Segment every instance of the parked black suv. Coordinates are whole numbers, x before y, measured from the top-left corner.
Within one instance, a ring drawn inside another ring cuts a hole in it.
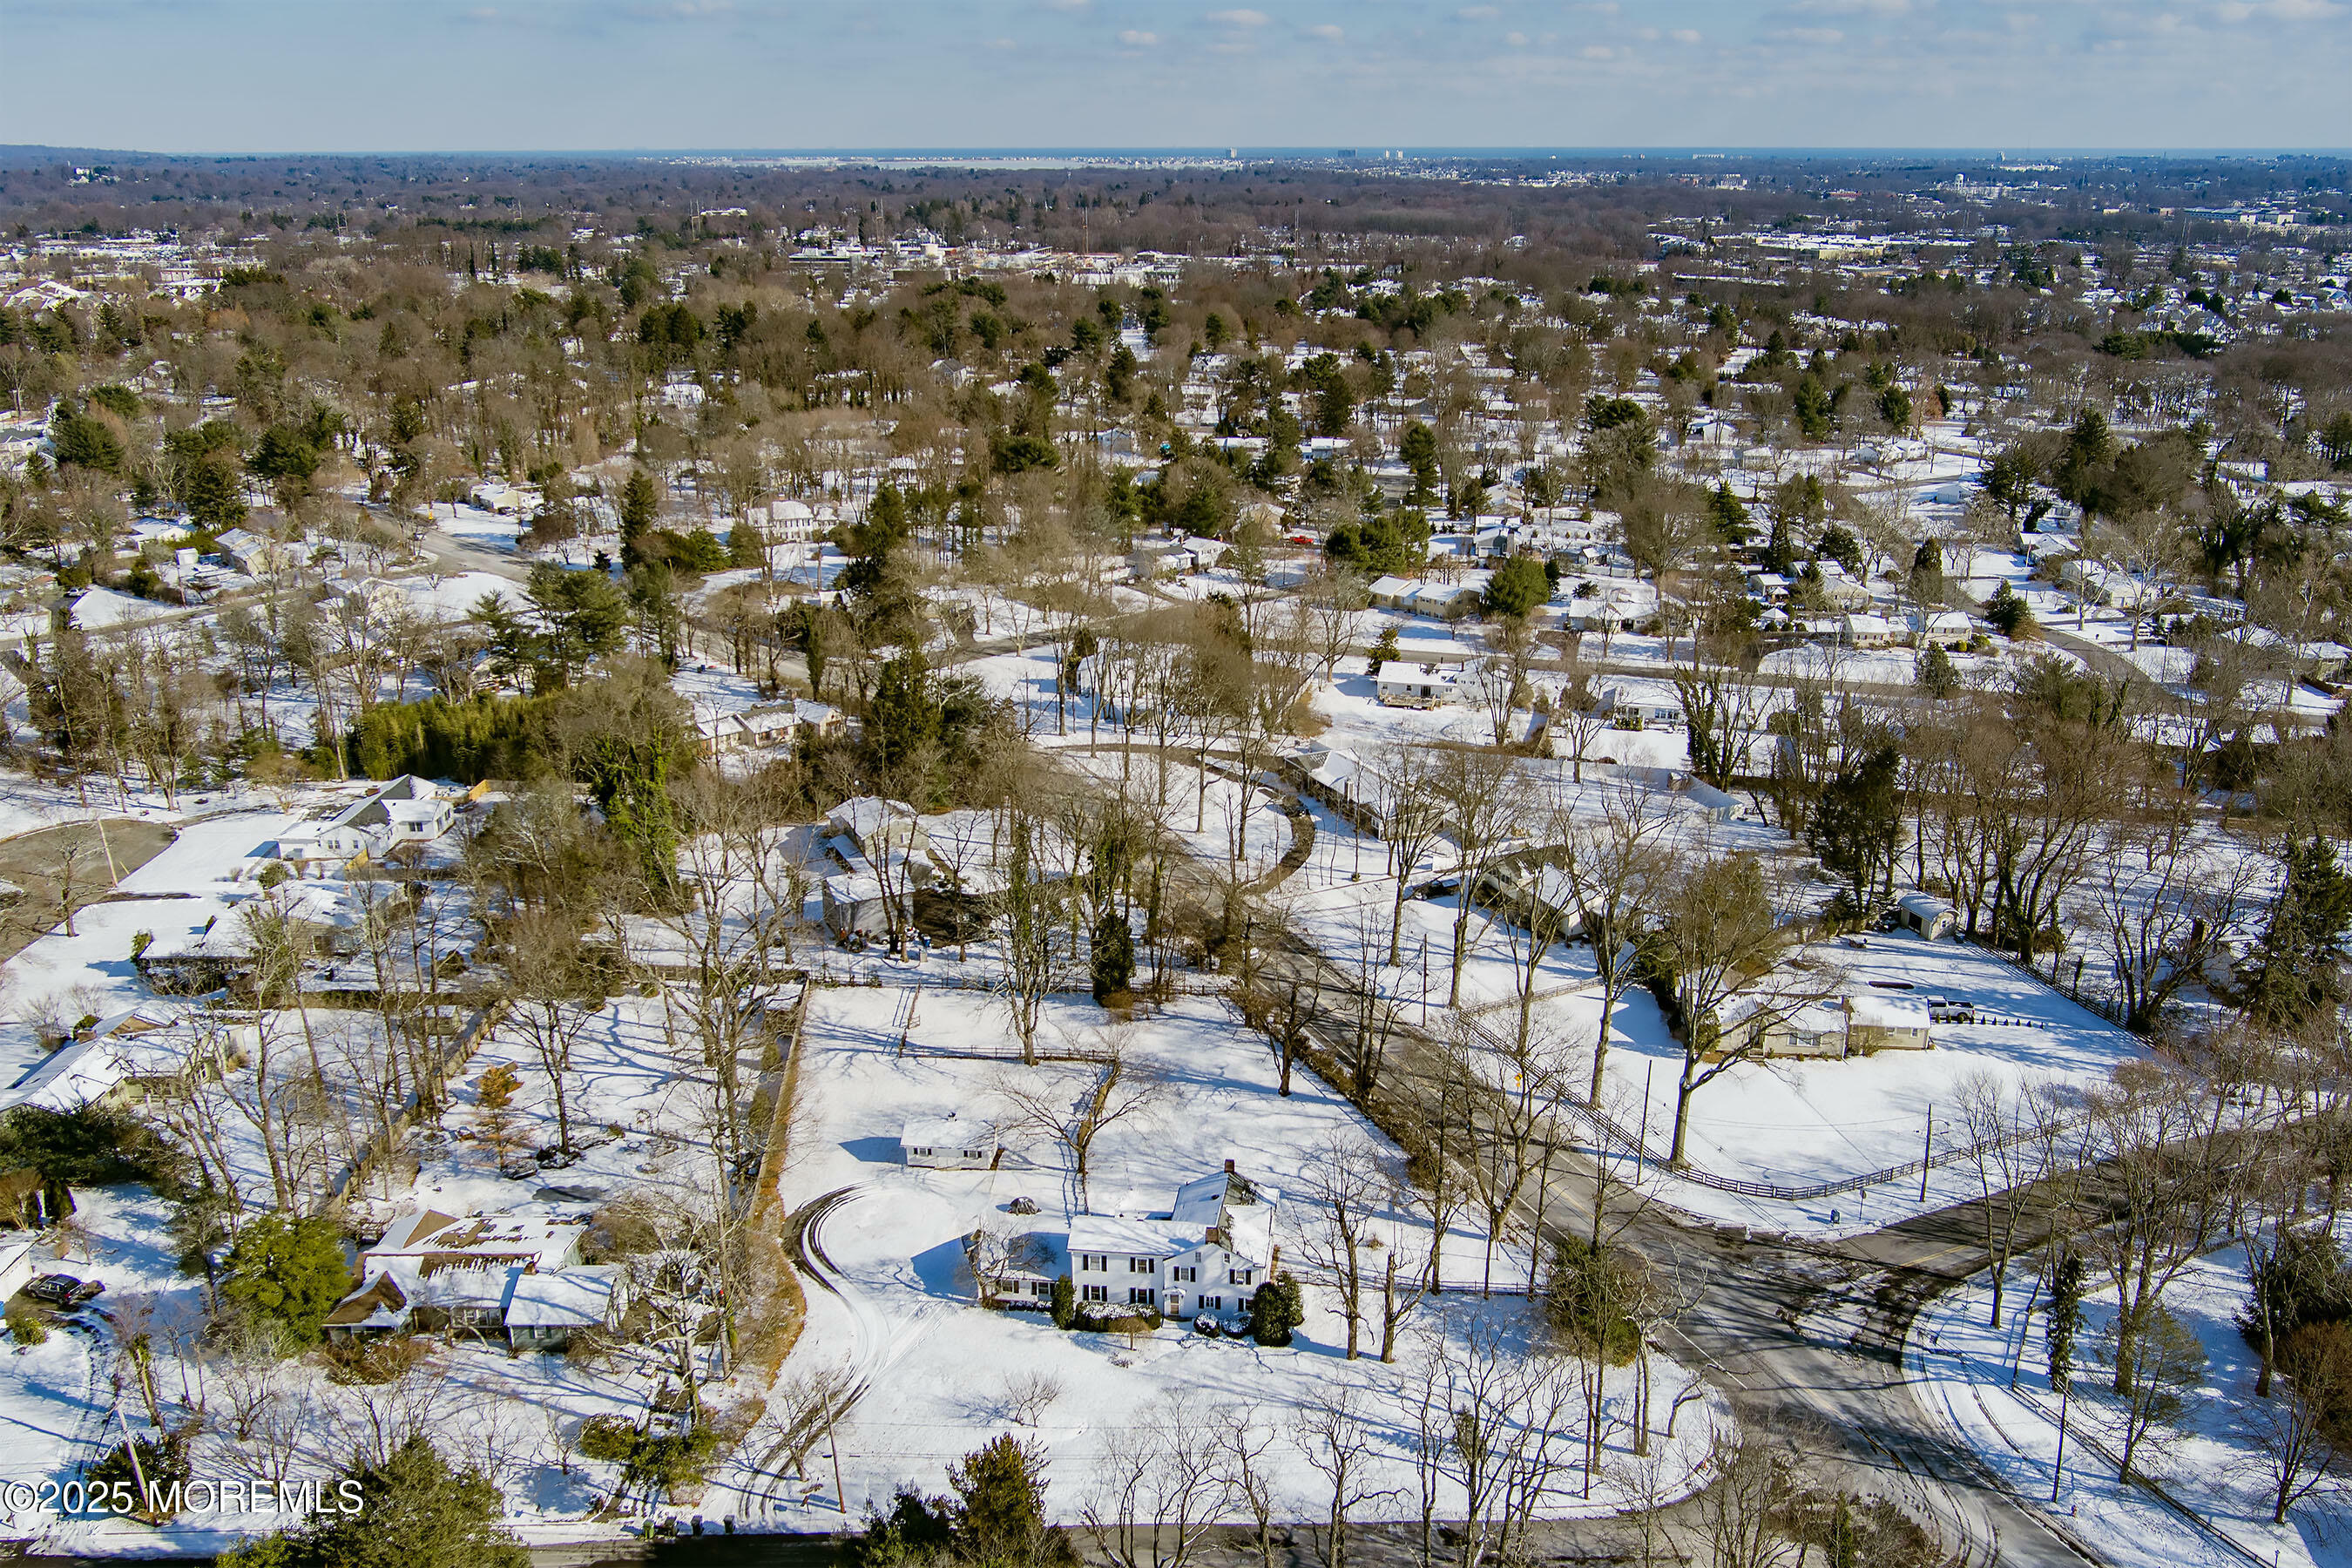
[[[96,1299],[106,1289],[101,1281],[83,1279],[66,1274],[50,1274],[36,1278],[23,1288],[23,1294],[37,1301],[68,1310],[80,1307]]]

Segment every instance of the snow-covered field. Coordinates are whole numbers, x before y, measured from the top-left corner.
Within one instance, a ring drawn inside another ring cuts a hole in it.
[[[1007,1429],[1044,1442],[1051,1462],[1048,1508],[1066,1521],[1097,1499],[1111,1447],[1129,1427],[1160,1421],[1245,1426],[1268,1435],[1286,1518],[1315,1515],[1316,1474],[1286,1436],[1296,1413],[1349,1392],[1375,1433],[1369,1482],[1406,1489],[1369,1506],[1365,1517],[1406,1517],[1413,1508],[1403,1398],[1444,1335],[1459,1343],[1475,1331],[1524,1333],[1528,1302],[1515,1293],[1480,1299],[1481,1243],[1456,1224],[1442,1252],[1452,1290],[1413,1316],[1394,1364],[1342,1359],[1345,1334],[1328,1283],[1307,1277],[1308,1321],[1287,1350],[1201,1337],[1177,1323],[1139,1339],[1056,1331],[1041,1314],[988,1312],[974,1306],[960,1239],[981,1223],[1060,1231],[1076,1196],[1056,1145],[1012,1131],[1001,1170],[909,1170],[898,1163],[898,1131],[908,1119],[948,1114],[994,1121],[1006,1107],[997,1089],[1008,1074],[1055,1075],[1079,1088],[1081,1068],[1020,1068],[1002,1003],[979,993],[927,991],[907,1032],[897,992],[851,987],[819,994],[802,1041],[801,1091],[815,1132],[783,1183],[789,1203],[848,1189],[818,1235],[838,1293],[812,1289],[809,1328],[784,1377],[844,1369],[867,1389],[836,1430],[850,1515],[908,1483],[936,1490],[948,1463]],[[1301,1256],[1307,1170],[1334,1136],[1374,1137],[1339,1097],[1301,1069],[1285,1100],[1266,1047],[1219,1002],[1191,998],[1159,1016],[1108,1030],[1164,1085],[1154,1110],[1106,1130],[1090,1160],[1089,1203],[1094,1212],[1165,1208],[1175,1185],[1234,1159],[1242,1173],[1286,1191],[1285,1262]],[[737,1510],[784,1528],[825,1528],[841,1517],[822,1442],[801,1478],[736,1474]],[[1611,1376],[1612,1430],[1601,1482],[1587,1499],[1568,1464],[1541,1510],[1561,1516],[1622,1507],[1633,1469],[1622,1417],[1635,1384],[1630,1367]],[[1046,1009],[1045,1049],[1099,1047],[1106,1016],[1085,998],[1055,998]],[[1672,1475],[1692,1472],[1724,1413],[1710,1401],[1684,1410],[1672,1440],[1656,1439]],[[1033,1373],[1058,1390],[1032,1429],[1014,1424],[1010,1409],[1013,1384]],[[1402,1256],[1426,1248],[1427,1225],[1396,1215],[1378,1226]],[[1662,1360],[1654,1363],[1657,1421],[1687,1376]],[[1515,1289],[1525,1279],[1525,1258],[1506,1254],[1496,1280]],[[1024,1196],[1039,1205],[1035,1218],[1007,1222],[1006,1205]],[[1013,1062],[942,1056],[948,1050],[1014,1056]]]
[[[1989,1328],[1989,1275],[1941,1298],[1915,1328],[1906,1362],[1928,1408],[1942,1415],[2013,1491],[2053,1511],[2058,1523],[2115,1568],[2243,1568],[2250,1561],[2295,1568],[2340,1568],[2352,1562],[2352,1517],[2339,1498],[2293,1509],[2284,1528],[2270,1524],[2270,1503],[2244,1438],[2231,1431],[2238,1414],[2251,1402],[2259,1363],[2231,1321],[2249,1298],[2243,1249],[2232,1247],[2196,1261],[2165,1293],[2163,1305],[2200,1339],[2210,1363],[2177,1439],[2160,1446],[2152,1438],[2134,1463],[2214,1530],[2203,1530],[2142,1488],[2123,1486],[2107,1454],[2120,1452],[2118,1415],[2095,1350],[2115,1317],[2112,1289],[2087,1297],[2068,1411],[2063,1479],[2055,1507],[2049,1507],[2058,1446],[2058,1400],[2049,1379],[2043,1312],[2017,1310],[2037,1286],[2028,1268],[2013,1269],[2001,1331]],[[2105,1454],[2083,1440],[2086,1431],[2102,1440]]]
[[[1928,1052],[1893,1050],[1840,1061],[1781,1059],[1740,1064],[1698,1092],[1693,1102],[1686,1153],[1693,1163],[1719,1175],[1790,1186],[1839,1181],[1917,1159],[1930,1138],[1938,1155],[1966,1145],[1955,1115],[1961,1083],[1982,1073],[2007,1089],[2053,1079],[2076,1092],[2098,1086],[2116,1066],[2143,1054],[2136,1039],[1989,952],[1950,941],[1929,942],[1901,932],[1872,936],[1865,951],[1843,946],[1817,950],[1846,970],[1846,989],[1865,990],[1883,981],[1975,1005],[1979,1014],[2015,1022],[1936,1025]],[[1809,1236],[1856,1234],[1978,1195],[1974,1163],[1960,1159],[1933,1171],[1922,1203],[1917,1178],[1800,1203],[1758,1198],[1671,1180],[1662,1194],[1678,1207],[1728,1222]],[[1621,1125],[1646,1124],[1653,1152],[1667,1149],[1682,1053],[1648,994],[1630,990],[1613,1019],[1606,1098]],[[1540,1005],[1570,1039],[1589,1041],[1598,1030],[1599,1000],[1572,994]],[[1575,950],[1589,968],[1589,950]]]

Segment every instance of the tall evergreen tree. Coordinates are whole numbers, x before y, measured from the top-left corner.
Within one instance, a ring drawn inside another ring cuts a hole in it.
[[[2344,998],[2343,968],[2347,933],[2352,933],[2352,878],[2338,865],[2333,845],[2315,837],[2306,843],[2287,843],[2281,855],[2285,878],[2263,937],[2244,976],[2241,1000],[2251,1016],[2268,1026],[2292,1030],[2327,1010]]]
[[[353,1511],[337,1511],[351,1489],[332,1489],[329,1507],[296,1530],[248,1542],[221,1555],[221,1568],[527,1568],[529,1557],[520,1542],[499,1522],[505,1506],[497,1486],[475,1468],[455,1469],[422,1433],[412,1432],[382,1464],[355,1462],[344,1474],[359,1498]]]
[[[634,565],[638,558],[640,542],[656,526],[659,508],[659,489],[651,472],[641,467],[633,468],[622,488],[618,504],[623,566]]]

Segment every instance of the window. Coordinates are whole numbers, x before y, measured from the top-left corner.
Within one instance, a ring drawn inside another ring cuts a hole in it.
[[[1174,1281],[1181,1283],[1197,1282],[1198,1273],[1197,1266],[1180,1266],[1172,1268],[1171,1275]]]
[[[1139,1257],[1131,1257],[1129,1260],[1131,1273],[1139,1274],[1153,1272],[1155,1265],[1153,1259]]]
[[[1223,1307],[1223,1298],[1219,1294],[1202,1297],[1200,1305],[1203,1310],[1222,1310]]]
[[[1087,1285],[1083,1288],[1083,1299],[1089,1302],[1105,1302],[1108,1298],[1108,1288],[1100,1285]]]
[[[1108,1272],[1108,1258],[1102,1255],[1081,1255],[1079,1261],[1080,1271]]]
[[[1052,1292],[1052,1285],[1045,1281],[1033,1281],[1030,1285],[1030,1294],[1036,1299],[1050,1299]]]
[[[1156,1292],[1152,1287],[1130,1287],[1128,1297],[1129,1305],[1152,1306],[1156,1300]]]
[[[967,1149],[961,1152],[963,1156],[966,1160],[980,1160],[986,1157],[983,1150]]]
[[[1229,1269],[1228,1283],[1234,1286],[1246,1286],[1252,1283],[1252,1270],[1248,1268]]]
[[[934,1152],[932,1148],[926,1146],[918,1146],[911,1149],[910,1153],[915,1156],[927,1158],[932,1156]]]

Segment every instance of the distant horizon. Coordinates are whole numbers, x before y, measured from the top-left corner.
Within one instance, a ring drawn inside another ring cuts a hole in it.
[[[2122,0],[1257,0],[1256,5],[1129,0],[6,0],[7,48],[0,54],[0,142],[230,157],[341,149],[656,155],[719,149],[832,155],[894,150],[1405,147],[1430,150],[1644,148],[2231,151],[2340,147],[2347,136],[2343,83],[2352,78],[2352,0],[2169,0],[2161,9]]]
[[[287,157],[519,158],[554,157],[630,159],[686,157],[844,159],[1195,158],[1213,161],[1345,160],[1380,166],[1383,152],[1408,160],[1451,158],[1515,159],[1928,158],[1940,160],[2235,159],[2352,157],[2352,145],[2037,146],[1916,146],[1854,144],[1796,144],[1394,145],[1350,150],[1335,144],[1256,145],[1245,143],[1090,145],[1079,143],[1024,145],[691,146],[283,147],[173,150],[38,142],[0,143],[0,155],[34,153],[88,154],[174,159],[246,160]]]

